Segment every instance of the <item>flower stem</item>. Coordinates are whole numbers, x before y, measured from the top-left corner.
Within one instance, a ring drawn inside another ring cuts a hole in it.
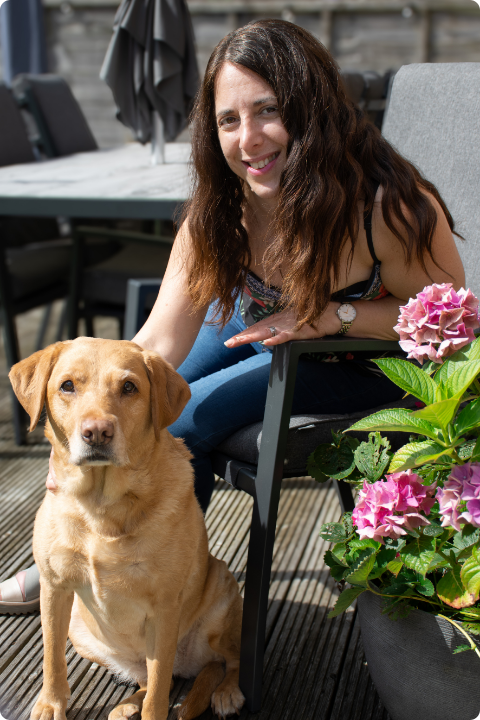
[[[369,591],[378,596],[386,598],[399,598],[409,600],[409,599],[419,601],[426,602],[433,605],[440,606],[440,604],[434,601],[428,600],[422,596],[411,596],[387,594],[382,593],[372,589],[370,582],[368,588]]]
[[[441,614],[438,614],[437,617],[440,617],[446,620],[456,627],[467,639],[469,642],[471,649],[473,649],[480,659],[480,651],[472,639],[464,629],[457,623],[453,620]]]

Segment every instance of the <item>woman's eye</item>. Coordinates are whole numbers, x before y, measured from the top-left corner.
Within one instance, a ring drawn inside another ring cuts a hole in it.
[[[75,389],[73,382],[70,380],[66,380],[68,381],[63,382],[60,389],[65,393],[73,393]]]
[[[126,383],[125,381],[123,388],[123,392],[128,394],[136,391],[136,386],[131,381],[127,381]]]
[[[229,117],[221,118],[223,119],[219,122],[219,126],[221,127],[227,125],[231,125],[236,122],[236,118],[232,116],[227,116]]]
[[[274,113],[278,111],[278,108],[274,106],[269,106],[265,108],[264,108],[262,112],[266,114],[269,114]]]

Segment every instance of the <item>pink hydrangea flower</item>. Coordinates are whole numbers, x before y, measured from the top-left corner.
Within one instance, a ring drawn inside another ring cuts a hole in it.
[[[480,463],[467,463],[463,465],[454,467],[443,489],[439,488],[436,495],[438,500],[442,517],[442,527],[451,526],[459,532],[464,524],[470,524],[480,528]]]
[[[398,323],[394,328],[400,336],[399,343],[403,350],[408,353],[408,358],[417,359],[422,365],[425,358],[438,363],[475,339],[474,331],[479,325],[478,307],[479,301],[469,289],[460,289],[457,293],[453,288],[451,283],[429,285],[406,305],[401,307]]]
[[[410,470],[387,475],[385,481],[381,480],[370,484],[365,481],[362,489],[359,494],[359,501],[352,514],[353,523],[357,526],[360,539],[370,538],[382,543],[384,537],[396,539],[405,534],[410,530],[430,523],[423,513],[429,513],[435,501],[434,494],[436,484],[428,486],[422,485],[420,477]]]

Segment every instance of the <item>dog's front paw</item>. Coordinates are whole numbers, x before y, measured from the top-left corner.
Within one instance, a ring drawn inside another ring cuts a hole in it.
[[[31,720],[66,720],[66,713],[65,715],[67,701],[62,702],[48,701],[44,700],[40,697],[35,704],[30,715]]]
[[[129,720],[140,720],[141,714],[141,709],[138,705],[131,703],[126,703],[118,706],[111,711],[108,717],[108,720],[121,720],[126,718]]]
[[[229,678],[226,678],[217,688],[212,695],[211,704],[212,710],[218,717],[223,719],[229,715],[236,714],[238,715],[245,702],[245,699],[237,683],[233,683]]]

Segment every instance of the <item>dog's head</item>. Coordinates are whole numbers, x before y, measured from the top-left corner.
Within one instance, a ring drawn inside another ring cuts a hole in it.
[[[122,466],[128,464],[130,453],[142,452],[149,434],[158,441],[161,431],[176,420],[190,397],[189,386],[169,364],[156,354],[142,349],[132,342],[82,338],[72,341],[60,342],[50,346],[13,366],[9,375],[15,394],[31,418],[30,432],[37,426],[44,404],[53,435],[68,449],[70,462],[76,465],[113,465]]]

